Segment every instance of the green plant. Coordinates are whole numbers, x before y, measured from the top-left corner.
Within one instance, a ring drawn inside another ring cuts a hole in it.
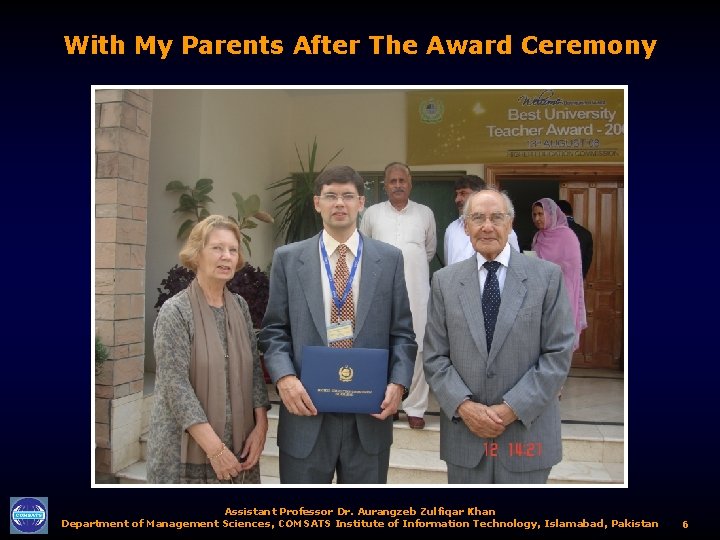
[[[184,221],[178,230],[177,239],[185,239],[194,225],[211,214],[206,204],[214,202],[209,195],[213,188],[213,179],[203,178],[198,180],[193,188],[177,180],[169,182],[166,187],[166,191],[180,193],[179,206],[173,211],[189,215],[190,217]],[[251,255],[250,243],[251,239],[243,230],[256,228],[257,224],[253,218],[266,223],[273,223],[274,219],[269,213],[260,210],[260,198],[256,195],[252,195],[245,199],[238,193],[233,192],[237,213],[237,217],[227,216],[237,223],[240,229],[243,244],[245,245],[249,255]]]
[[[243,244],[245,245],[249,255],[251,255],[250,243],[251,239],[248,235],[243,232],[243,229],[252,229],[257,227],[257,223],[251,218],[254,218],[262,222],[269,223],[274,223],[273,217],[265,211],[260,211],[260,200],[259,196],[254,194],[245,199],[239,194],[233,191],[232,195],[235,200],[235,205],[238,213],[236,219],[230,216],[230,219],[237,222],[240,229]]]
[[[100,373],[103,364],[109,357],[109,352],[106,346],[102,342],[100,336],[96,335],[95,338],[95,371],[96,375]]]
[[[213,188],[213,179],[201,178],[196,183],[194,188],[184,184],[176,180],[169,182],[166,187],[166,191],[180,193],[179,206],[172,213],[188,214],[190,217],[183,222],[178,230],[177,239],[185,239],[194,225],[209,215],[209,212],[206,205],[210,202],[215,202],[208,196]]]
[[[300,166],[301,172],[293,174],[270,184],[268,189],[280,188],[284,190],[273,199],[282,201],[277,204],[277,216],[280,220],[277,235],[285,231],[285,243],[291,243],[311,237],[322,229],[322,222],[319,214],[315,211],[313,199],[315,178],[341,153],[342,149],[338,150],[319,171],[315,171],[315,163],[317,151],[317,138],[313,142],[312,149],[308,148],[307,157],[307,166],[304,164],[297,145],[295,147]]]

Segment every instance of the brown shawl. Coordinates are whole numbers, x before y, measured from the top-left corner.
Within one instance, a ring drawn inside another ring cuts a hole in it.
[[[226,421],[226,391],[228,387],[226,379],[225,354],[214,316],[196,278],[187,289],[192,309],[195,330],[189,369],[190,382],[213,430],[223,439]],[[226,328],[228,351],[228,370],[233,433],[232,450],[235,454],[241,451],[245,440],[254,426],[252,393],[253,373],[253,359],[246,321],[235,296],[225,287],[224,300],[226,312]],[[180,460],[184,463],[203,464],[208,463],[205,451],[185,432]]]

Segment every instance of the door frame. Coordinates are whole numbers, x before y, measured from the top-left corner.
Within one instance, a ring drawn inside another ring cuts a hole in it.
[[[570,181],[570,176],[577,176],[586,181],[595,176],[601,181],[603,176],[619,176],[626,178],[624,164],[556,164],[529,163],[525,164],[485,164],[485,181],[489,186],[496,187],[501,179],[506,179],[513,176],[544,176],[565,177],[563,181]]]

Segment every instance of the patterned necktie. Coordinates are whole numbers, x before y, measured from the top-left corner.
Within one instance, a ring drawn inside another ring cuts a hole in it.
[[[338,297],[341,297],[345,290],[349,276],[349,272],[346,259],[347,247],[345,244],[341,244],[337,247],[339,256],[335,267],[335,271],[333,277]],[[336,305],[334,301],[331,302],[331,323],[336,323],[340,321],[351,321],[354,332],[355,324],[355,314],[353,294],[351,288],[343,305],[339,313]],[[353,339],[344,339],[330,344],[331,347],[340,348],[352,348],[353,344]]]
[[[490,351],[495,327],[501,299],[498,279],[496,273],[501,263],[494,261],[486,261],[483,265],[487,270],[487,275],[482,296],[482,308],[484,320],[488,353]]]

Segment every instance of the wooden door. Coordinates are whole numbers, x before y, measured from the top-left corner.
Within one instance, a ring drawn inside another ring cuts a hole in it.
[[[607,178],[600,181],[582,181],[576,178],[570,180],[561,178],[560,197],[571,202],[576,222],[588,228],[593,236],[593,258],[585,283],[585,298],[588,326],[581,336],[580,346],[573,356],[573,367],[608,368],[621,369],[623,360],[624,326],[624,228],[623,183],[622,178]]]

